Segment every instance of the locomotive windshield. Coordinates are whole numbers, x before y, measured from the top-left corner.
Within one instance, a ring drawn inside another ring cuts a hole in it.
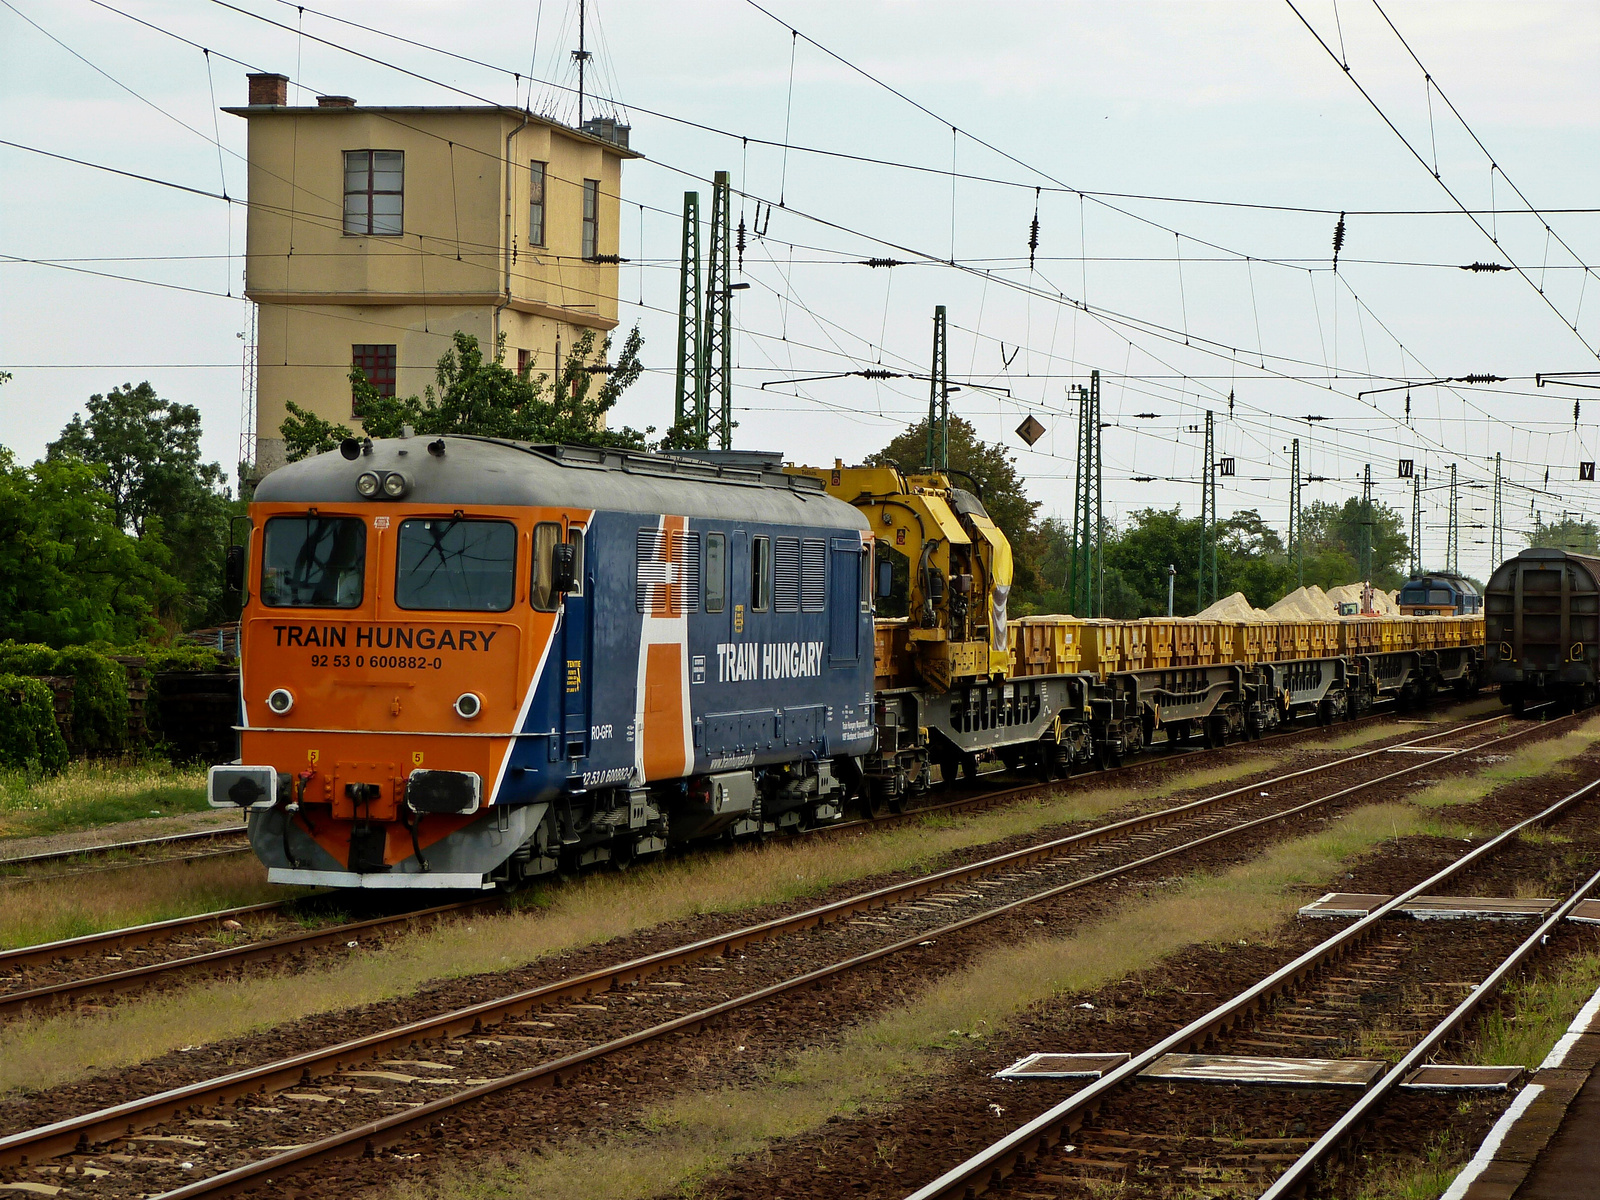
[[[260,595],[263,604],[274,607],[354,608],[362,604],[364,589],[365,549],[365,522],[357,518],[321,517],[273,517],[266,522]]]
[[[511,607],[515,591],[516,527],[508,521],[451,519],[409,519],[400,523],[395,601],[401,608],[460,611],[505,611]]]

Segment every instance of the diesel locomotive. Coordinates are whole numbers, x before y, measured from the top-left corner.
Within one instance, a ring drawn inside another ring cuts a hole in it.
[[[1402,585],[1397,594],[1397,605],[1402,615],[1419,616],[1452,616],[1473,615],[1483,611],[1484,599],[1477,586],[1469,579],[1461,575],[1447,572],[1437,572],[1411,578]]]
[[[1250,622],[1008,617],[1012,549],[977,497],[938,472],[906,473],[892,467],[793,467],[753,452],[667,456],[458,436],[356,441],[270,473],[253,497],[249,544],[230,553],[230,582],[246,593],[241,620],[241,761],[210,771],[211,804],[246,809],[251,843],[275,882],[354,888],[488,888],[599,863],[622,864],[681,843],[777,833],[902,806],[935,779],[974,774],[986,760],[1047,779],[1151,747],[1257,736],[1299,716],[1328,721],[1365,712],[1386,698],[1408,706],[1446,687],[1465,695],[1483,680],[1482,620],[1473,616]]]
[[[478,888],[555,870],[655,853],[672,841],[833,819],[860,759],[873,746],[871,536],[862,513],[827,496],[819,482],[769,468],[457,437],[361,442],[278,469],[261,482],[252,504],[241,640],[241,764],[212,770],[211,802],[248,807],[250,840],[275,882],[374,888]]]

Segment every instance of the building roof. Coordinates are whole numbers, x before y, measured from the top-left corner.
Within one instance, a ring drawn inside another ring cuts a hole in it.
[[[515,107],[488,105],[456,106],[419,106],[375,105],[325,106],[248,105],[244,106],[224,106],[220,111],[249,118],[260,115],[343,116],[360,113],[377,114],[497,114],[525,121],[530,125],[543,126],[579,142],[591,143],[624,159],[637,159],[646,157],[642,153],[559,122]]]

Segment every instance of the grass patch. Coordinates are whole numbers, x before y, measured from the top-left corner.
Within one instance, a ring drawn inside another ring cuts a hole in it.
[[[265,869],[248,854],[195,862],[90,873],[70,877],[0,886],[0,949],[29,945],[224,908],[290,897],[306,890],[267,885]]]
[[[1418,735],[1414,727],[1397,722],[1386,722],[1366,727],[1323,742],[1313,743],[1311,748],[1322,750],[1349,750],[1402,734]]]
[[[1563,773],[1566,764],[1587,751],[1600,739],[1600,718],[1596,718],[1561,736],[1522,747],[1502,761],[1492,763],[1473,775],[1444,779],[1411,792],[1407,798],[1411,803],[1432,808],[1477,802],[1501,785],[1540,776]]]
[[[1094,990],[1194,943],[1261,939],[1278,926],[1298,905],[1286,890],[1303,885],[1323,886],[1349,861],[1392,835],[1416,832],[1427,817],[1401,804],[1358,808],[1319,833],[1271,847],[1261,857],[1218,876],[1195,877],[1158,899],[1131,904],[1107,920],[1068,937],[995,948],[906,1005],[845,1033],[838,1044],[806,1050],[776,1068],[755,1088],[732,1087],[674,1097],[653,1106],[642,1115],[643,1135],[563,1145],[516,1157],[488,1174],[451,1173],[426,1185],[402,1184],[383,1193],[398,1200],[533,1200],[577,1200],[702,1194],[705,1179],[772,1140],[815,1129],[829,1117],[883,1104],[945,1070],[951,1053],[998,1030],[1025,1008],[1062,993]],[[879,1159],[891,1166],[895,1147],[889,1142],[875,1148]]]
[[[1419,1154],[1388,1162],[1375,1169],[1361,1184],[1355,1195],[1357,1200],[1435,1200],[1446,1190],[1469,1153],[1469,1149],[1452,1132],[1446,1131],[1432,1138]],[[1463,1101],[1459,1109],[1463,1114],[1471,1110],[1472,1101]]]
[[[1574,839],[1569,835],[1538,827],[1531,827],[1518,834],[1518,839],[1527,844],[1537,846],[1549,846],[1568,845],[1572,844]]]
[[[155,816],[206,811],[205,767],[175,767],[158,761],[124,766],[75,760],[59,777],[39,777],[17,772],[0,773],[0,837],[44,835]]]
[[[711,851],[618,874],[594,873],[558,887],[528,891],[506,913],[401,938],[373,954],[298,975],[212,983],[126,1004],[103,1014],[18,1019],[0,1029],[0,1095],[62,1084],[97,1071],[146,1060],[187,1045],[246,1035],[312,1013],[333,1011],[407,995],[431,981],[511,969],[557,952],[614,938],[667,921],[811,898],[832,886],[891,871],[927,869],[951,852],[1072,822],[1089,820],[1119,808],[1204,785],[1219,778],[1217,768],[1172,776],[1154,792],[1124,788],[1056,792],[964,818],[944,817],[840,839],[794,839],[731,852]],[[25,890],[35,900],[0,895],[16,908],[12,920],[36,931],[49,907],[34,885]],[[135,871],[104,875],[112,892],[129,886]],[[1264,769],[1259,761],[1252,768],[1228,767],[1229,776]],[[5,909],[0,902],[0,937],[5,936]],[[250,902],[229,898],[204,907]]]
[[[1502,994],[1509,1005],[1498,1006],[1480,1024],[1476,1038],[1464,1049],[1463,1062],[1491,1065],[1519,1065],[1535,1071],[1600,984],[1600,951],[1590,951],[1507,985]],[[1435,1135],[1420,1154],[1383,1163],[1359,1184],[1355,1200],[1434,1200],[1447,1188],[1472,1150],[1449,1130]],[[1458,1111],[1468,1113],[1473,1102],[1464,1100]],[[1384,1048],[1362,1045],[1363,1052],[1377,1049],[1380,1057]],[[1390,1058],[1405,1046],[1390,1047]]]
[[[1521,1065],[1534,1071],[1567,1029],[1574,1017],[1600,986],[1600,952],[1590,951],[1555,965],[1552,969],[1508,983],[1502,994],[1510,1004],[1499,1006],[1484,1019],[1469,1051],[1469,1061],[1492,1065]]]

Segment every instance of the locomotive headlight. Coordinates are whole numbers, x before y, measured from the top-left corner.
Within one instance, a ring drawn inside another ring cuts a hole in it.
[[[367,499],[377,495],[381,485],[379,477],[376,473],[368,471],[359,475],[356,481],[356,488],[359,494]]]
[[[278,688],[269,693],[266,702],[268,707],[275,715],[282,716],[290,712],[294,704],[294,698],[291,692],[283,688]]]
[[[474,719],[481,713],[482,702],[479,696],[471,692],[464,692],[455,702],[453,706],[455,712],[464,719]]]
[[[402,498],[409,490],[409,482],[404,474],[397,472],[392,472],[385,475],[382,482],[383,494],[392,499]]]

